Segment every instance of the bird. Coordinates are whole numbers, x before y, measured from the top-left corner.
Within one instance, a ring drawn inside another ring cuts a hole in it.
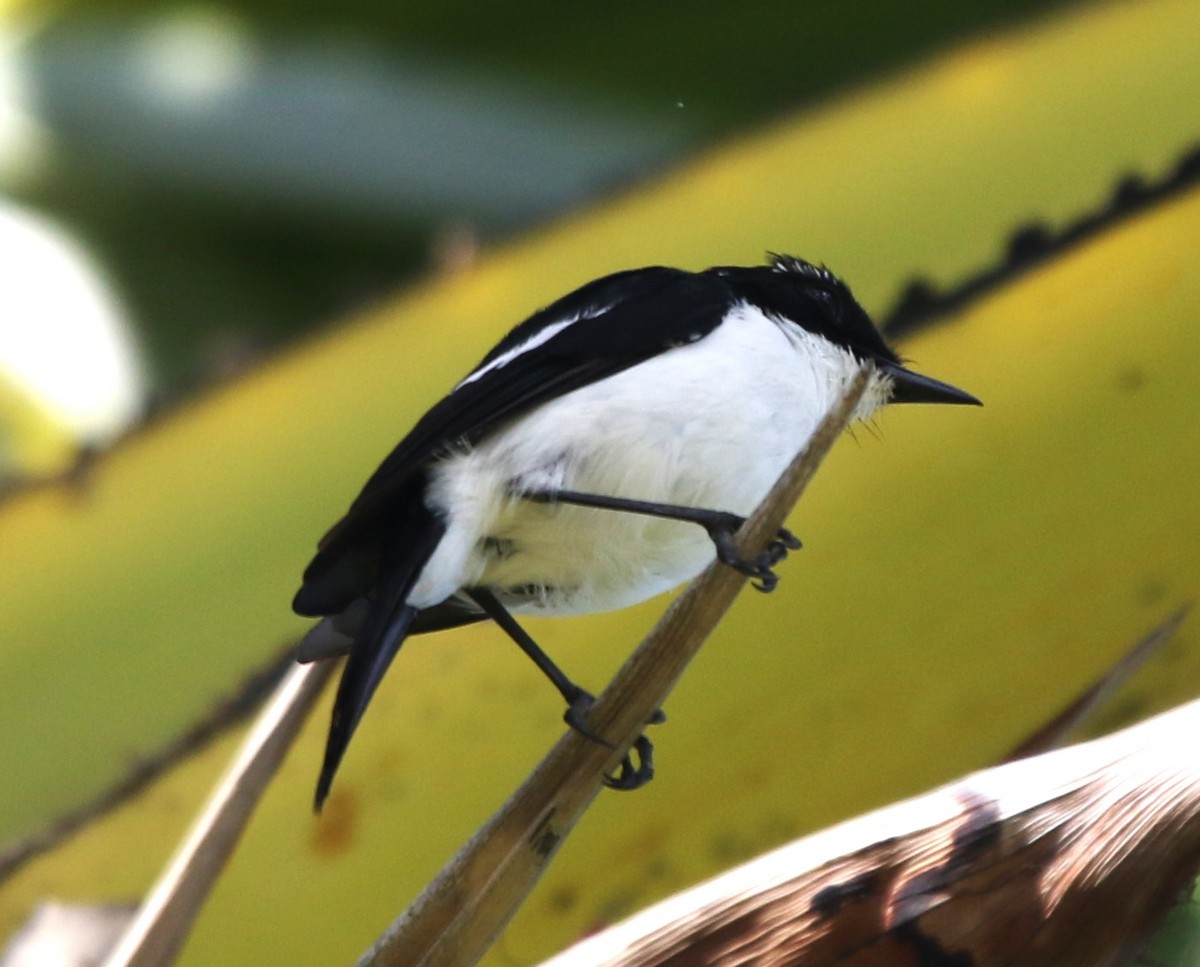
[[[862,366],[871,372],[853,419],[867,420],[886,403],[980,404],[974,395],[908,369],[842,280],[821,264],[770,252],[765,264],[688,270],[657,265],[616,272],[585,284],[521,321],[421,418],[376,469],[344,515],[321,539],[292,603],[296,613],[319,619],[296,649],[300,662],[347,654],[337,691],[313,805],[320,811],[343,756],[377,686],[407,636],[493,619],[534,661],[567,701],[566,722],[588,737],[609,745],[586,726],[591,695],[563,673],[516,621],[520,615],[569,616],[620,609],[651,598],[693,578],[715,558],[751,577],[760,590],[771,590],[778,579],[773,567],[800,544],[786,529],[753,559],[742,558],[731,536],[766,494]],[[619,773],[604,780],[614,788],[637,788],[653,776],[652,747],[644,735],[636,743],[640,764],[625,756]]]

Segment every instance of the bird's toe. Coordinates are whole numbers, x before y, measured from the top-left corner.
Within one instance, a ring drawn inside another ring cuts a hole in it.
[[[630,791],[638,789],[650,782],[654,778],[653,745],[645,735],[640,735],[635,741],[629,752],[623,758],[618,771],[615,775],[605,775],[603,782],[608,788],[620,791]],[[635,754],[637,759],[636,766],[634,762]]]

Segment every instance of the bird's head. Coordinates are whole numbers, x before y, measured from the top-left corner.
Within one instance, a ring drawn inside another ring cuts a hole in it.
[[[839,382],[849,379],[856,363],[869,362],[875,366],[877,377],[859,414],[860,418],[884,403],[930,403],[982,405],[976,397],[949,384],[909,370],[850,291],[849,286],[823,266],[788,255],[769,253],[767,265],[752,267],[720,267],[708,270],[724,277],[741,297],[769,316],[828,345],[830,352],[846,357],[846,376],[836,376]]]

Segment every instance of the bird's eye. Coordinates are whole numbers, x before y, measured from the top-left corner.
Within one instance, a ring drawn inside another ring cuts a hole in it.
[[[828,316],[835,319],[840,318],[840,305],[829,290],[821,289],[811,289],[810,296],[814,302],[818,303],[822,311]]]

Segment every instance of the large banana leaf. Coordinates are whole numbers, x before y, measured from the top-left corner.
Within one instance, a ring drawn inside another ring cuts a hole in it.
[[[243,669],[302,626],[286,615],[286,601],[312,541],[384,450],[507,324],[571,284],[617,266],[656,261],[693,265],[757,259],[766,247],[827,259],[878,309],[915,267],[949,278],[995,253],[1002,229],[1029,213],[1063,218],[1096,199],[1122,167],[1160,167],[1191,133],[1200,10],[1168,1],[1093,9],[974,49],[713,155],[674,177],[493,255],[477,271],[436,282],[174,415],[105,459],[83,492],[38,491],[11,501],[0,518],[4,605],[1,827],[14,833],[79,798],[180,725]],[[603,798],[502,944],[497,958],[543,955],[584,930],[784,838],[986,762],[1077,689],[1200,580],[1194,496],[1200,477],[1200,430],[1190,398],[1200,282],[1193,274],[1200,200],[1193,196],[1121,228],[903,347],[920,367],[984,397],[984,411],[898,409],[836,450],[793,522],[806,543],[774,597],[743,600],[669,703],[670,723],[656,732],[662,775],[643,795]],[[323,725],[315,722],[281,776],[189,949],[188,962],[345,962],[411,896],[556,735],[557,699],[494,630],[478,627],[409,643],[362,728],[325,817],[316,823],[306,811]],[[150,795],[28,869],[4,889],[0,931],[45,893],[93,899],[140,894],[220,760],[216,750],[184,766]],[[531,624],[531,631],[580,678],[597,685],[662,606],[659,602],[613,616]],[[1192,634],[1129,693],[1126,715],[1192,694],[1199,663]]]

